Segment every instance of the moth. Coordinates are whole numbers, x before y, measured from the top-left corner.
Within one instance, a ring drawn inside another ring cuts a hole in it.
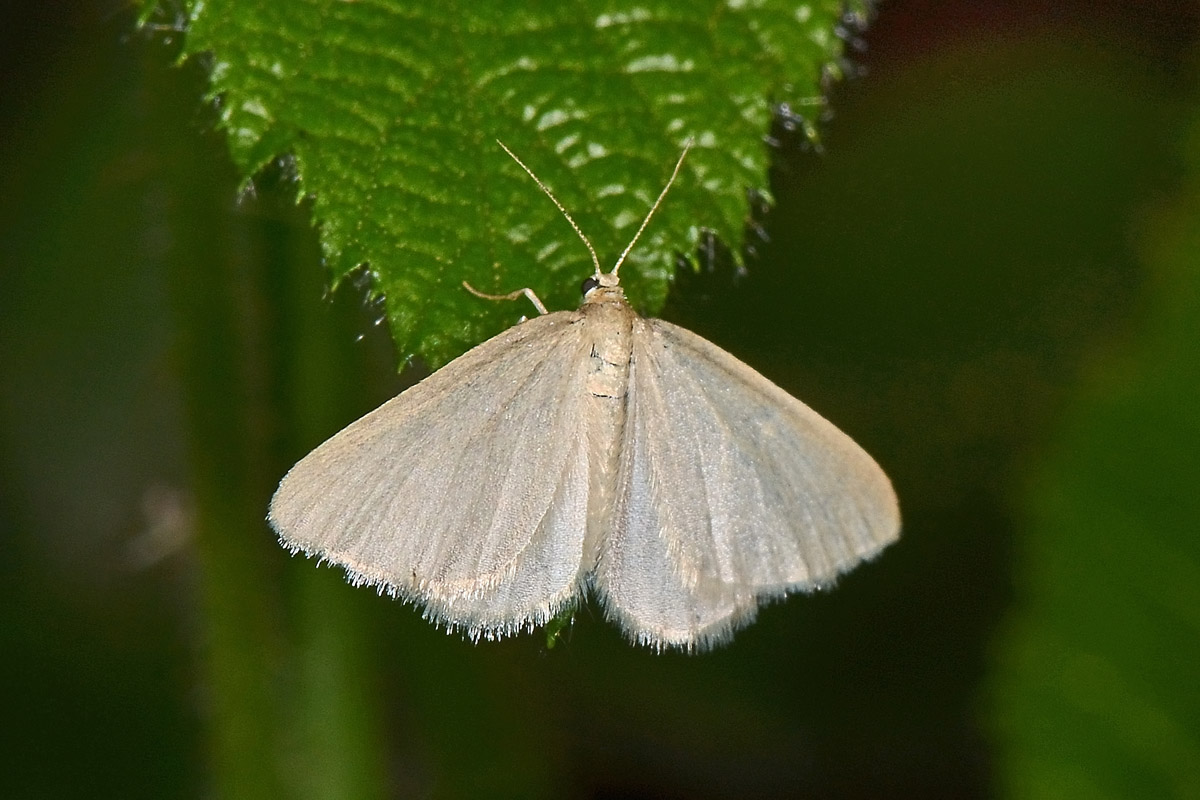
[[[421,606],[427,619],[476,640],[509,636],[545,624],[590,594],[634,643],[699,652],[725,642],[768,600],[819,588],[897,539],[901,523],[896,495],[881,467],[845,433],[744,363],[705,339],[666,321],[641,317],[629,306],[618,279],[620,267],[679,173],[687,150],[612,271],[603,272],[593,246],[547,187],[508,148],[501,145],[553,201],[590,250],[594,268],[578,310],[549,313],[528,288],[503,297],[529,296],[541,313],[484,342],[330,438],[288,471],[271,501],[268,519],[285,547],[344,567],[350,579]]]

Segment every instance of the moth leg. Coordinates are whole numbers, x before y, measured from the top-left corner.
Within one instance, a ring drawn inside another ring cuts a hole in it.
[[[463,281],[463,287],[476,296],[484,299],[500,301],[513,300],[523,295],[529,299],[541,315],[545,315],[549,313],[547,309],[531,288],[527,287],[502,295],[494,295],[481,292],[473,287],[467,282]]]

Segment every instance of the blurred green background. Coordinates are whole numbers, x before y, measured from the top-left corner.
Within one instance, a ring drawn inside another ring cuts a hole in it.
[[[133,34],[133,11],[117,3],[11,5],[0,22],[0,643],[0,797],[386,796],[767,797],[1200,796],[1200,414],[1200,118],[1196,100],[1200,9],[1191,3],[894,2],[884,4],[854,57],[864,73],[835,88],[822,154],[786,147],[771,176],[778,201],[745,278],[719,271],[680,278],[664,314],[732,350],[854,435],[894,477],[904,514],[903,540],[828,592],[771,606],[727,648],[698,658],[633,649],[592,608],[552,650],[537,635],[477,647],[433,629],[411,608],[344,585],[337,571],[286,556],[262,519],[275,482],[308,449],[400,388],[389,341],[353,284],[325,299],[316,238],[279,169],[242,194],[206,102],[201,65],[174,66],[170,34]],[[194,535],[198,525],[234,533],[221,539]]]

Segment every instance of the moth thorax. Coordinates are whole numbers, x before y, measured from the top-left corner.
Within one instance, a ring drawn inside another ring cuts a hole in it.
[[[587,335],[591,342],[590,365],[588,372],[587,387],[591,394],[599,398],[622,399],[627,391],[629,366],[632,350],[632,327],[634,314],[621,295],[617,294],[611,297],[602,297],[599,301],[590,297],[582,308]]]

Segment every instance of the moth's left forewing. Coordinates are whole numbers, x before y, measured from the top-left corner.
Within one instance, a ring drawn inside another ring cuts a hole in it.
[[[546,621],[577,594],[582,576],[582,548],[586,525],[588,469],[579,388],[588,355],[575,312],[561,312],[529,320],[487,341],[332,437],[289,470],[272,500],[269,519],[285,545],[345,566],[353,581],[371,584],[424,606],[426,617],[476,638],[506,635]]]

